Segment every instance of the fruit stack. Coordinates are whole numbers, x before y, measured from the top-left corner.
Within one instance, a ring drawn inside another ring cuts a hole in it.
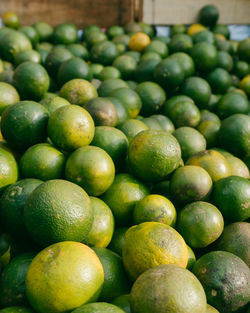
[[[0,313],[214,313],[249,312],[250,290],[250,183],[249,178],[250,156],[250,38],[237,42],[231,40],[227,25],[218,24],[219,13],[216,7],[209,5],[200,10],[199,23],[189,26],[173,25],[170,37],[156,36],[153,26],[143,23],[129,23],[123,27],[115,25],[103,32],[98,25],[88,25],[79,39],[76,25],[65,23],[53,28],[45,22],[38,22],[31,26],[20,27],[18,16],[11,11],[3,15],[4,26],[0,30],[0,103],[1,125],[0,158]]]

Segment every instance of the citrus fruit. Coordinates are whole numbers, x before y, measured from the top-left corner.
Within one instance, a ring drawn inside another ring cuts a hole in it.
[[[230,35],[230,32],[228,26],[224,24],[217,24],[213,27],[212,31],[216,34],[220,34],[222,35],[227,39],[229,39]]]
[[[166,100],[166,95],[164,90],[157,84],[153,82],[143,82],[136,87],[136,91],[139,95],[142,101],[142,106],[141,113],[143,116],[147,116],[157,112]]]
[[[110,156],[102,149],[98,147],[90,146],[85,146],[87,147],[82,147],[74,151],[69,157],[67,161],[65,171],[65,175],[66,179],[75,183],[79,185],[84,188],[89,195],[94,196],[98,196],[105,192],[109,188],[113,182],[115,174],[115,167],[113,162]]]
[[[126,23],[124,27],[125,32],[129,34],[132,33],[136,33],[142,31],[142,28],[140,24],[132,21],[127,23]]]
[[[166,115],[174,108],[177,103],[182,102],[186,102],[188,101],[194,103],[194,102],[190,97],[183,95],[175,95],[177,96],[173,96],[168,99],[163,106],[161,111],[162,111],[163,114]]]
[[[13,86],[9,84],[4,82],[0,82],[0,116],[7,107],[20,101],[20,99],[19,95],[17,91]]]
[[[231,253],[222,251],[213,251],[202,256],[194,265],[193,272],[200,281],[203,286],[206,293],[208,303],[213,306],[221,312],[232,312],[243,307],[248,303],[249,299],[250,285],[249,287],[250,271],[247,265],[238,257]]]
[[[125,107],[127,107],[129,114],[131,118],[135,118],[139,113],[141,109],[142,105],[142,103],[140,97],[136,91],[130,90],[132,89],[125,87],[124,87],[113,90],[110,96],[113,97],[118,98],[122,103]]]
[[[109,41],[102,41],[93,45],[90,52],[91,58],[93,62],[102,64],[103,65],[111,65],[112,63],[118,55],[118,51],[116,46],[113,42]]]
[[[98,92],[99,96],[103,97],[107,97],[110,96],[113,91],[120,88],[124,88],[128,87],[128,85],[124,80],[117,78],[114,78],[110,79],[103,81],[98,89]]]
[[[249,74],[243,78],[240,83],[239,87],[249,96],[250,94],[250,74]]]
[[[119,296],[112,300],[112,304],[113,304],[119,307],[127,313],[131,313],[130,302],[130,295],[128,294],[123,295]]]
[[[168,45],[171,53],[183,52],[188,53],[193,46],[193,43],[191,37],[186,34],[182,33],[181,33],[173,35]]]
[[[22,101],[10,106],[6,109],[2,115],[1,124],[1,131],[4,138],[9,144],[17,149],[21,149],[23,150],[30,146],[40,142],[44,141],[47,135],[48,112],[42,105],[36,102],[32,101]]]
[[[24,222],[29,234],[33,240],[43,246],[56,242],[68,240],[81,241],[86,238],[91,228],[93,220],[93,212],[91,207],[89,198],[85,191],[80,187],[68,181],[59,179],[45,182],[37,187],[30,195],[27,200],[24,207]]]
[[[126,270],[129,276],[134,282],[142,273],[151,268],[161,264],[175,264],[181,267],[185,268],[188,261],[188,252],[186,244],[184,240],[180,234],[170,226],[162,223],[154,222],[146,222],[132,227],[125,233],[125,241],[122,250],[123,262]]]
[[[218,311],[213,307],[208,304],[207,305],[207,311],[205,312],[210,313],[219,313],[219,311]]]
[[[194,253],[192,249],[187,245],[188,251],[188,263],[186,268],[191,271],[196,261],[196,258]]]
[[[29,39],[21,32],[13,30],[10,30],[4,34],[1,38],[0,53],[1,57],[6,61],[13,62],[15,58],[15,57],[19,52],[32,49],[32,45]]]
[[[118,56],[114,61],[112,65],[120,71],[122,78],[127,80],[133,77],[133,75],[137,65],[137,63],[136,61],[132,56],[123,54],[123,55]]]
[[[200,111],[201,115],[201,119],[200,122],[209,121],[213,121],[218,123],[219,124],[221,123],[220,118],[214,113],[208,110],[202,110]]]
[[[59,85],[60,86],[73,79],[82,79],[89,80],[91,75],[90,74],[89,66],[88,65],[84,60],[79,57],[75,57],[70,59],[63,62],[60,66],[57,75],[57,81]]]
[[[208,172],[201,167],[197,166],[188,165],[179,168],[175,171],[170,181],[170,190],[171,194],[176,202],[183,205],[196,201],[205,200],[209,195],[212,189],[212,180]]]
[[[249,64],[247,62],[243,61],[239,61],[241,60],[237,61],[234,65],[234,72],[237,77],[242,78],[249,74],[250,70]]]
[[[142,51],[150,44],[150,37],[146,34],[142,32],[138,32],[131,36],[129,43],[129,46],[130,50],[137,51],[141,52]]]
[[[164,89],[168,89],[177,87],[178,86],[183,82],[184,78],[184,72],[178,61],[170,57],[169,57],[160,62],[155,68],[154,73],[154,77],[155,81],[161,85]]]
[[[94,217],[93,221],[92,226],[85,240],[84,241],[85,243],[91,246],[104,248],[107,247],[111,240],[113,235],[114,229],[114,218],[112,212],[108,206],[100,199],[95,197],[90,197],[90,202],[92,209]]]
[[[118,25],[113,25],[109,27],[106,32],[109,38],[111,38],[111,39],[119,35],[123,35],[124,34],[124,30],[123,27],[122,27]]]
[[[115,126],[117,122],[117,111],[115,107],[112,102],[108,99],[103,97],[98,97],[90,100],[84,105],[84,108],[89,112],[93,119],[96,126]]]
[[[191,127],[195,127],[199,124],[200,120],[200,113],[198,107],[191,101],[180,101],[171,106],[166,105],[164,108],[164,112],[172,121],[176,127],[180,127],[184,126]]]
[[[199,12],[199,22],[203,25],[211,27],[215,25],[217,22],[219,18],[219,12],[217,7],[213,5],[205,5],[207,6],[203,6]]]
[[[202,42],[196,43],[193,47],[191,51],[191,55],[194,61],[196,69],[199,71],[204,72],[209,71],[216,67],[218,60],[218,53],[214,45],[213,45],[209,43],[204,41]]]
[[[51,114],[59,108],[66,105],[70,105],[70,103],[65,99],[56,95],[56,94],[51,93],[47,93],[41,98],[43,99],[39,102],[48,110],[49,114]]]
[[[144,198],[149,192],[146,186],[131,175],[127,174],[118,174],[115,178],[113,183],[103,196],[104,201],[111,209],[114,215],[116,223],[119,225],[130,225],[132,221],[132,216],[134,207],[136,202]]]
[[[47,92],[49,88],[49,77],[45,69],[42,65],[31,62],[24,62],[19,65],[14,72],[13,81],[14,84],[23,99],[30,99],[37,100],[41,98],[43,94]]]
[[[25,293],[25,280],[27,271],[30,264],[35,254],[23,254],[18,256],[11,260],[9,264],[6,266],[1,274],[0,284],[1,288],[0,295],[0,303],[2,307],[20,306],[28,304]]]
[[[242,157],[248,156],[250,153],[249,136],[250,138],[250,116],[242,114],[233,114],[222,121],[221,127],[219,133],[219,140],[221,147],[231,152],[237,156]]]
[[[99,31],[101,32],[101,28],[98,25],[92,24],[91,24],[87,26],[83,29],[82,38],[81,38],[83,41],[92,33],[90,32]]]
[[[195,154],[188,159],[186,163],[188,165],[200,166],[206,170],[209,174],[213,181],[214,183],[222,178],[227,177],[231,175],[231,172],[230,167],[225,157],[217,151],[211,150],[205,150]]]
[[[178,217],[178,229],[180,233],[188,244],[193,248],[203,248],[209,245],[213,242],[219,238],[222,233],[224,226],[224,221],[222,215],[218,209],[213,205],[206,202],[198,201],[187,205],[180,213]]]
[[[129,141],[130,142],[136,135],[142,131],[147,130],[149,129],[147,125],[141,121],[140,120],[132,119],[128,119],[119,126],[119,128],[127,137]]]
[[[154,81],[154,71],[156,67],[159,63],[161,59],[160,57],[160,60],[156,59],[152,59],[146,60],[142,57],[141,61],[136,68],[136,69],[134,73],[135,80],[138,82],[150,81]]]
[[[43,182],[37,179],[23,179],[9,186],[3,193],[0,202],[0,213],[1,223],[8,232],[12,235],[18,238],[26,235],[26,230],[23,219],[23,212],[26,201],[30,194]]]
[[[172,134],[173,133],[175,129],[174,125],[171,120],[167,117],[161,114],[154,114],[156,115],[151,115],[151,119],[152,118],[158,121],[162,129]]]
[[[199,32],[192,35],[193,43],[195,44],[201,42],[207,42],[211,44],[215,44],[215,38],[214,34],[210,31],[209,30],[205,30],[200,32]]]
[[[94,124],[93,120],[91,116],[85,109],[80,107],[76,105],[67,105],[59,108],[50,115],[48,126],[48,134],[53,143],[63,149],[69,151],[74,150],[82,146],[88,145],[92,140],[94,136]]]
[[[118,307],[112,304],[103,302],[98,302],[96,303],[92,303],[84,305],[78,308],[71,313],[124,313],[124,311]]]
[[[5,26],[16,29],[19,27],[20,21],[18,15],[14,12],[10,11],[5,13],[2,15],[2,21]]]
[[[160,60],[162,59],[159,54],[155,52],[149,52],[151,51],[147,52],[146,52],[141,55],[140,62],[141,64],[144,61],[154,60],[158,61],[162,61]]]
[[[67,49],[76,57],[79,57],[85,60],[86,61],[90,60],[89,59],[89,52],[86,47],[85,48],[82,44],[76,43],[71,44],[67,45]]]
[[[128,145],[128,140],[125,134],[120,130],[113,127],[103,126],[99,126],[95,128],[95,133],[92,143],[91,141],[91,145],[96,146],[103,149],[104,150],[109,154],[115,164],[118,165],[124,161],[127,155]]]
[[[92,249],[81,243],[66,241],[51,245],[43,250],[34,258],[29,267],[26,278],[26,293],[29,301],[38,313],[55,313],[71,311],[89,301],[95,301],[100,294],[104,279],[104,272],[101,262]]]
[[[157,53],[163,58],[167,57],[169,52],[168,53],[168,49],[167,45],[162,42],[158,40],[152,40],[147,46],[144,50],[144,52],[155,52]]]
[[[126,34],[119,34],[121,35],[117,35],[111,40],[116,44],[121,44],[125,46],[125,48],[127,48],[130,40],[130,36]]]
[[[114,78],[119,78],[121,77],[121,73],[120,72],[116,67],[112,66],[107,66],[102,69],[102,70],[98,75],[98,79],[102,80],[101,81]]]
[[[132,312],[139,313],[150,313],[154,312],[161,313],[169,312],[174,313],[206,313],[206,296],[201,284],[193,274],[187,270],[178,266],[171,264],[167,265],[160,265],[145,272],[137,279],[132,288],[130,300]]]
[[[145,222],[158,222],[163,223],[169,225],[173,227],[175,226],[176,218],[176,211],[174,206],[171,201],[163,196],[156,194],[150,194],[141,200],[137,202],[133,211],[133,220],[134,224],[139,224]]]
[[[40,53],[35,50],[25,50],[27,51],[22,51],[15,56],[15,65],[17,66],[22,63],[24,62],[28,62],[28,61],[36,63],[41,63],[41,57]]]
[[[81,106],[85,106],[86,102],[98,96],[96,89],[91,83],[86,80],[82,79],[72,79],[64,84],[61,89],[59,95],[64,98],[68,100],[70,103],[75,104]]]
[[[211,88],[207,81],[200,77],[194,76],[187,78],[184,82],[181,88],[181,93],[191,98],[199,108],[203,108],[207,106],[211,95]]]
[[[185,161],[190,157],[196,153],[202,151],[206,149],[206,141],[203,135],[195,129],[190,127],[180,127],[173,132],[173,136],[177,139],[180,145],[181,149],[181,153],[182,157]]]
[[[142,122],[146,124],[150,130],[155,130],[159,131],[163,130],[163,129],[161,125],[157,119],[150,117],[146,117],[148,118],[144,118],[143,117]]]
[[[207,78],[212,90],[215,94],[224,94],[232,84],[232,80],[230,74],[225,70],[221,68],[216,68],[209,73]]]
[[[125,234],[128,229],[127,227],[116,227],[111,241],[108,247],[111,250],[115,252],[119,255],[122,256],[122,249],[125,239]]]
[[[116,126],[118,126],[118,127],[125,121],[129,119],[129,113],[127,107],[125,107],[119,99],[112,97],[107,97],[107,99],[111,101],[114,105],[116,109],[117,113],[117,122]]]
[[[193,24],[189,27],[188,31],[188,35],[190,36],[196,33],[206,30],[206,27],[200,24]]]
[[[181,24],[174,24],[173,26],[172,24],[170,31],[170,35],[171,37],[176,34],[179,33],[186,33],[187,29],[185,28],[187,27]]]
[[[105,301],[109,302],[114,298],[130,291],[130,283],[126,275],[123,265],[121,256],[110,250],[105,248],[98,248],[94,247],[93,249],[99,258],[102,264],[104,271],[104,281],[101,293],[99,297],[99,301]]]
[[[239,51],[237,51],[240,58],[240,59],[245,61],[249,63],[250,59],[250,39],[248,38],[247,38],[243,40],[239,43],[238,50]]]
[[[223,251],[225,251],[230,252],[239,257],[249,266],[250,264],[250,248],[248,242],[249,244],[250,236],[250,227],[249,223],[245,222],[238,222],[227,225],[225,228],[221,236],[217,242],[216,243],[216,249]]]
[[[235,222],[247,220],[250,216],[250,207],[249,203],[250,197],[250,181],[245,178],[237,176],[231,176],[221,179],[214,184],[213,192],[212,197],[215,204],[222,213],[225,218],[231,221]]]
[[[250,174],[247,166],[242,160],[228,153],[229,154],[225,153],[224,156],[226,159],[230,167],[232,176],[240,176],[248,179]],[[222,155],[224,154],[223,153],[219,151]]]
[[[39,41],[46,41],[50,39],[53,32],[53,28],[47,23],[40,21],[41,22],[36,22],[33,26],[37,32],[39,36]]]
[[[64,23],[57,25],[54,29],[52,36],[52,42],[55,44],[68,44],[75,43],[78,39],[78,31],[75,25],[70,23]]]
[[[220,68],[222,68],[229,72],[231,72],[233,68],[233,59],[231,55],[228,52],[224,51],[219,51],[218,54],[218,61],[217,66]]]
[[[169,174],[175,170],[179,166],[181,157],[181,149],[179,145],[177,140],[170,134],[164,131],[158,131],[148,130],[138,133],[131,141],[129,147],[128,153],[128,157],[129,165],[133,173],[140,178],[147,181],[159,181],[164,179]]]
[[[203,121],[198,125],[197,130],[203,135],[205,139],[207,144],[207,148],[210,148],[218,145],[218,136],[220,128],[220,123],[219,123],[215,121]]]
[[[171,58],[172,58],[176,59],[179,63],[182,68],[183,69],[185,78],[193,75],[194,73],[195,68],[193,59],[186,53],[182,52],[177,52],[173,54],[172,53]]]
[[[61,64],[66,61],[72,58],[73,56],[71,52],[65,48],[61,47],[56,47],[58,48],[55,48],[51,51],[48,54],[45,60],[44,65],[46,69],[51,76],[56,78]]]
[[[52,179],[60,178],[63,176],[64,168],[65,163],[66,159],[63,153],[50,144],[43,143],[32,146],[25,151],[20,160],[20,168],[21,174],[23,178],[35,178],[40,179],[45,181]]]

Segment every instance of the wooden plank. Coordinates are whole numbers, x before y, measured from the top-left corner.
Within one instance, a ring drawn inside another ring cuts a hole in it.
[[[191,24],[197,22],[198,12],[200,8],[207,4],[213,4],[217,6],[220,12],[220,18],[218,22],[228,24],[250,24],[250,0],[190,0],[143,0],[142,16],[142,20],[148,23],[158,25],[168,25],[180,23],[183,24]]]
[[[64,22],[71,22],[75,24],[80,28],[84,27],[90,24],[96,24],[103,27],[106,27],[117,24],[124,24],[134,19],[134,0],[0,0],[0,12],[1,16],[4,12],[11,11],[16,12],[20,17],[22,25],[30,25],[38,21],[44,21],[54,26]]]

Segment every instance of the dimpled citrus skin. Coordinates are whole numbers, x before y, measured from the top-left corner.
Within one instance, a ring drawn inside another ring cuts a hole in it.
[[[114,231],[115,224],[114,222],[114,218],[112,212],[108,206],[100,199],[95,197],[90,197],[90,201],[93,212],[94,218],[92,226],[85,240],[85,244],[86,243],[90,246],[100,247],[105,248],[110,242],[112,238]]]
[[[34,241],[45,247],[52,243],[69,240],[80,241],[84,240],[90,230],[93,220],[93,213],[88,195],[82,188],[77,185],[65,180],[58,179],[56,180],[50,180],[40,185],[32,192],[27,201],[24,208],[24,222],[29,234]]]
[[[231,175],[231,170],[229,164],[224,156],[217,151],[211,150],[205,150],[195,154],[188,159],[185,165],[189,165],[200,166],[206,170],[209,174],[214,182],[222,178],[227,177]]]
[[[151,181],[159,181],[164,179],[167,175],[175,170],[179,166],[181,159],[181,149],[178,142],[175,137],[170,134],[166,132],[162,131],[147,130],[140,133],[134,137],[130,143],[128,154],[129,165],[133,173],[140,178],[144,180]]]
[[[111,209],[114,215],[116,224],[119,225],[131,225],[132,217],[133,210],[136,202],[142,199],[149,194],[149,190],[146,186],[131,175],[127,174],[116,174],[115,178],[113,183],[103,196],[104,201]]]
[[[145,272],[137,279],[132,288],[130,296],[131,309],[133,313],[206,313],[206,296],[201,284],[195,276],[189,271],[173,264],[165,264],[152,268]]]
[[[70,103],[82,106],[88,101],[98,96],[97,92],[95,88],[91,83],[86,80],[82,79],[73,79],[64,84],[60,91],[60,96],[68,100]]]
[[[14,157],[11,153],[4,149],[0,148],[0,191],[4,190],[5,188],[11,184],[15,183],[18,179],[18,166],[16,161]]]
[[[54,144],[63,149],[69,151],[71,151],[83,146],[89,145],[94,136],[94,122],[91,116],[85,109],[80,107],[76,105],[67,105],[69,106],[64,106],[58,109],[50,116],[48,126],[48,134]]]
[[[104,273],[102,265],[99,259],[92,249],[81,243],[66,241],[51,245],[40,252],[33,260],[28,270],[26,278],[26,293],[29,301],[34,309],[39,313],[51,313],[68,312],[84,304],[89,301],[94,301],[98,298],[104,279]]]
[[[115,175],[115,167],[113,162],[110,156],[102,149],[98,147],[92,146],[86,146],[78,149],[73,152],[68,159],[66,165],[65,171],[65,175],[66,179],[75,183],[79,185],[86,190],[87,193],[92,196],[98,196],[105,192],[109,188],[113,182]]]
[[[136,280],[138,276],[150,268],[163,264],[175,264],[181,267],[185,268],[188,262],[188,251],[187,246],[183,238],[178,232],[168,225],[156,222],[146,222],[132,227],[126,232],[125,241],[122,249],[122,253],[124,265],[131,279]]]

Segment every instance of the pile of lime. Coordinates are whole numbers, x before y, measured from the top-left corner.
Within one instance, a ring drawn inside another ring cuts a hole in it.
[[[20,26],[18,16],[10,11],[2,16],[4,26],[0,30],[0,113],[1,117],[0,158],[0,313],[214,313],[249,312],[250,290],[250,176],[250,38],[238,42],[231,40],[228,25],[218,24],[219,12],[215,6],[207,5],[199,11],[198,25],[172,25],[170,37],[157,36],[154,27],[145,23],[130,22],[123,27],[115,24],[104,31],[97,25],[90,25],[84,28],[80,38],[75,24],[65,23],[53,27],[42,21],[30,26]]]

